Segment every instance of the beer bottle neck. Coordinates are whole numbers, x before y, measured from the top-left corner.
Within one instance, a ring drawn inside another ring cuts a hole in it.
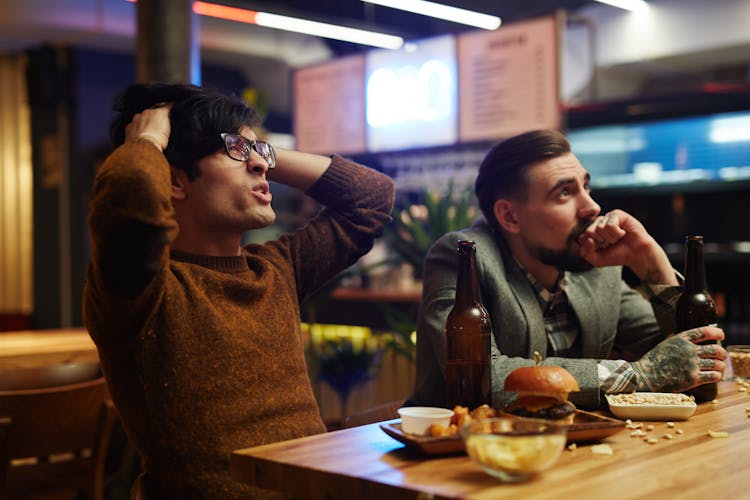
[[[481,302],[479,286],[476,272],[475,251],[472,246],[471,248],[461,248],[458,254],[458,263],[456,289],[456,296],[455,300],[457,305],[470,305]]]
[[[685,280],[685,290],[696,291],[707,290],[704,260],[703,242],[702,238],[688,237],[686,243],[686,254],[684,274]]]

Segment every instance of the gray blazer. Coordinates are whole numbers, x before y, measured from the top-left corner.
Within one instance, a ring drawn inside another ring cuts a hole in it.
[[[417,320],[417,349],[415,389],[407,404],[416,405],[445,406],[445,321],[454,303],[456,274],[456,243],[459,239],[476,241],[477,270],[483,302],[491,318],[493,330],[491,353],[493,406],[500,407],[508,402],[510,394],[503,392],[504,378],[516,367],[533,364],[533,352],[538,351],[545,359],[544,363],[561,366],[572,372],[582,391],[571,395],[571,400],[580,407],[594,409],[600,406],[600,386],[597,371],[598,360],[609,358],[614,352],[621,353],[628,359],[637,359],[672,332],[673,310],[658,322],[651,304],[622,280],[622,267],[595,268],[589,271],[569,274],[568,299],[579,320],[582,338],[582,359],[546,357],[547,343],[542,312],[535,293],[523,272],[512,257],[503,240],[494,233],[483,219],[470,228],[444,235],[431,248],[425,261],[423,294]]]

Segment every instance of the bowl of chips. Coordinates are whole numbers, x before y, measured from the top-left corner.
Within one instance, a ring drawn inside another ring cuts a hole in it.
[[[567,427],[553,422],[536,419],[508,418],[492,418],[469,422],[461,431],[467,453],[485,472],[504,481],[513,482],[526,480],[552,466],[558,459],[566,444]]]

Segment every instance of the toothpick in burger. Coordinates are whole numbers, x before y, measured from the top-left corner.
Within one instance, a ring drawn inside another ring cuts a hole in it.
[[[569,393],[579,390],[578,383],[568,371],[561,367],[540,365],[541,356],[535,353],[536,365],[516,368],[505,378],[504,387],[506,391],[517,393],[517,399],[512,403],[504,408],[505,412],[524,417],[539,418],[559,421],[564,424],[572,424],[575,414],[576,407],[568,399]]]

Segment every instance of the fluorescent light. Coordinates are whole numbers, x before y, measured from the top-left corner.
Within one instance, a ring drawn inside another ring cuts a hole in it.
[[[750,116],[744,115],[739,117],[721,118],[713,119],[710,124],[709,140],[713,143],[750,142]]]
[[[268,13],[258,12],[256,16],[256,23],[261,26],[291,31],[350,42],[362,44],[389,49],[400,49],[404,42],[401,37],[340,26]]]
[[[193,11],[200,15],[267,27],[360,44],[389,49],[400,49],[404,43],[402,37],[324,23],[239,8],[199,1],[194,1],[193,6]]]
[[[643,0],[595,0],[615,7],[634,12],[643,11],[647,10],[650,6]]]
[[[422,0],[361,0],[365,2],[402,10],[449,21],[468,25],[489,30],[496,30],[501,24],[501,20],[499,17],[459,8]]]

